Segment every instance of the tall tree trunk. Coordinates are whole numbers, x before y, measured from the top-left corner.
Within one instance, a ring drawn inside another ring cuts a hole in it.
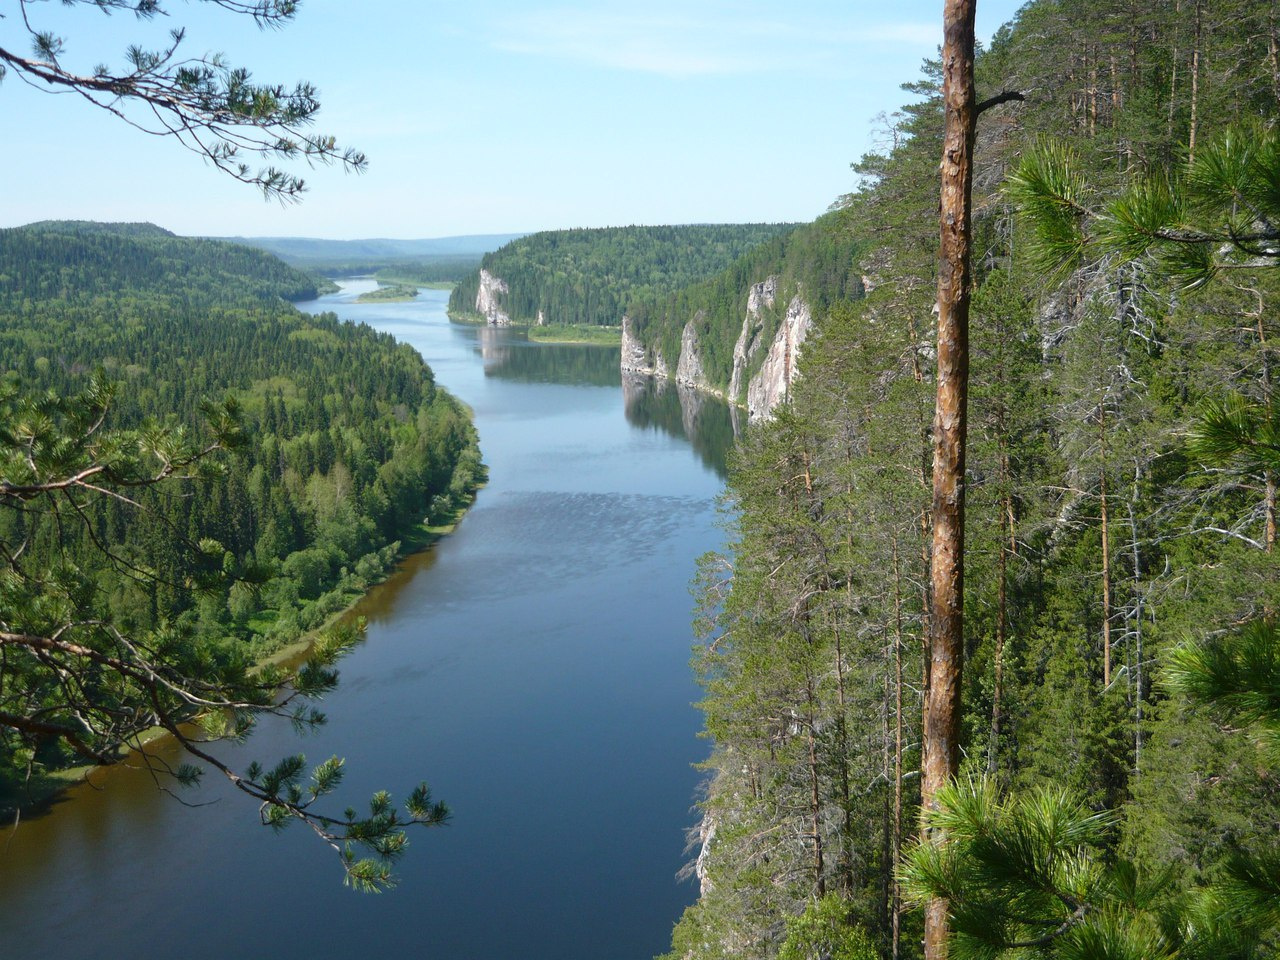
[[[1270,16],[1268,36],[1268,57],[1271,69],[1273,94],[1278,103],[1280,103],[1280,16],[1273,5]]]
[[[1256,328],[1260,351],[1261,361],[1262,392],[1268,420],[1272,420],[1272,389],[1269,350],[1264,323],[1264,306],[1259,293],[1259,306],[1256,318]],[[1264,471],[1265,495],[1265,549],[1267,553],[1274,553],[1277,532],[1276,505],[1277,484],[1274,472],[1268,469]]]
[[[1099,78],[1098,65],[1096,57],[1096,50],[1090,50],[1086,48],[1086,61],[1088,65],[1088,126],[1090,137],[1096,136],[1096,132],[1099,114],[1098,102],[1099,84]]]
[[[1100,407],[1099,420],[1100,479],[1101,547],[1102,579],[1102,629],[1103,651],[1103,678],[1104,688],[1109,688],[1111,681],[1111,626],[1112,584],[1109,542],[1109,523],[1107,487],[1107,458],[1108,454],[1106,430],[1106,410],[1105,403]]]
[[[821,798],[815,730],[817,720],[816,711],[816,699],[811,675],[807,680],[807,696],[809,703],[809,715],[806,719],[808,759],[810,782],[810,806],[812,837],[812,857],[816,894],[820,898],[826,894],[823,841],[821,827]]]
[[[1010,458],[1008,447],[1008,413],[1002,399],[996,407],[995,426],[998,438],[1001,530],[997,560],[997,611],[990,737],[988,747],[987,767],[988,775],[994,776],[998,769],[999,741],[1001,736],[1004,656],[1007,633],[1007,556],[1016,552],[1016,536]],[[1002,353],[993,374],[1003,388],[1007,390],[1007,381]],[[1001,325],[998,334],[1002,339],[1008,334]]]
[[[1118,65],[1116,56],[1112,54],[1109,61],[1110,69],[1111,93],[1111,107],[1110,126],[1114,129],[1118,124],[1121,113],[1122,103],[1122,91],[1118,76]]]
[[[998,584],[996,638],[994,657],[994,680],[992,698],[992,713],[987,762],[988,774],[994,776],[998,768],[999,741],[1001,734],[1004,657],[1006,638],[1007,606],[1007,569],[1006,546],[1003,528],[1000,540],[997,565]],[[1002,528],[1007,522],[1002,515]]]
[[[897,856],[894,847],[894,797],[887,791],[884,797],[882,831],[880,839],[882,859],[880,883],[880,915],[877,919],[885,926],[890,926],[893,913]],[[893,662],[896,638],[891,643],[887,632],[883,648],[884,668],[882,690],[882,776],[886,784],[894,783],[892,728]]]
[[[936,809],[936,795],[958,771],[963,659],[964,482],[969,362],[968,328],[971,279],[971,215],[974,141],[976,124],[974,70],[976,0],[945,0],[942,58],[945,117],[944,147],[941,165],[940,242],[938,292],[937,396],[934,425],[932,602],[929,688],[926,692],[927,748],[922,775],[922,803],[925,809]],[[947,955],[947,904],[935,899],[926,907],[924,944],[926,960],[941,960]]]
[[[1195,155],[1198,115],[1199,86],[1202,32],[1202,0],[1195,0],[1193,22],[1193,46],[1192,50],[1190,119],[1188,153],[1190,162],[1194,162]]]
[[[1144,652],[1143,618],[1144,614],[1141,554],[1139,545],[1136,518],[1141,472],[1140,466],[1135,462],[1135,472],[1128,512],[1132,558],[1135,601],[1134,636],[1136,649],[1134,664],[1134,699],[1135,707],[1134,730],[1134,763],[1133,776],[1135,780],[1140,776],[1143,744],[1144,700],[1143,680],[1144,670],[1143,658]]]
[[[1166,136],[1172,142],[1173,128],[1176,111],[1178,71],[1179,50],[1177,43],[1178,30],[1181,19],[1181,0],[1175,0],[1175,14],[1173,24],[1173,31],[1174,41],[1171,53],[1171,66]]]
[[[840,888],[846,895],[851,897],[855,886],[852,851],[853,835],[853,820],[849,766],[850,749],[848,735],[845,679],[843,667],[843,654],[840,627],[837,623],[833,630],[835,644],[838,715],[837,723],[840,772],[839,784],[841,804],[843,811],[843,825],[837,869]]]
[[[902,658],[903,637],[901,572],[896,532],[893,542],[895,631],[894,637],[895,735],[894,752],[892,842],[892,862],[895,868],[892,879],[891,904],[891,960],[900,960],[900,947],[901,889],[896,867],[901,857],[903,798],[903,689]]]

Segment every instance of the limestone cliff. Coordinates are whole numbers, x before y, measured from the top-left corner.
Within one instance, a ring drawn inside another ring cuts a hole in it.
[[[747,312],[733,352],[733,370],[728,391],[729,397],[738,402],[743,396],[744,380],[747,370],[763,346],[760,335],[763,331],[765,320],[764,314],[766,310],[772,310],[775,304],[778,279],[776,275],[751,286],[748,297]]]
[[[482,268],[475,303],[475,311],[484,316],[490,326],[509,326],[512,322],[510,317],[501,307],[498,295],[508,293],[507,283]]]
[[[624,315],[622,322],[621,369],[624,373],[636,373],[665,378],[669,377],[668,367],[660,349],[656,347],[651,358],[642,341],[633,334],[630,318]]]
[[[792,299],[760,369],[748,384],[746,404],[750,420],[767,418],[775,407],[786,398],[789,388],[796,378],[800,350],[812,326],[811,309],[798,293]]]
[[[675,378],[678,384],[704,390],[715,390],[705,375],[699,349],[696,326],[704,317],[700,312],[686,324],[682,333],[680,352]]]
[[[779,295],[779,277],[772,275],[749,288],[746,312],[733,352],[732,372],[727,390],[722,390],[708,377],[697,332],[706,319],[701,310],[685,323],[681,334],[680,351],[673,379],[681,386],[724,397],[735,404],[745,405],[750,420],[766,419],[785,398],[796,377],[800,350],[812,326],[811,308],[798,292],[791,298],[783,316],[775,321]],[[656,348],[651,353],[632,329],[629,318],[623,319],[621,367],[623,371],[665,377],[671,376],[665,360]],[[777,328],[771,340],[765,333],[777,321]]]

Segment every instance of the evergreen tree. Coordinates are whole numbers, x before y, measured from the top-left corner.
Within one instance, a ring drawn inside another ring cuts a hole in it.
[[[220,53],[185,57],[185,29],[171,29],[166,47],[151,50],[131,46],[119,67],[107,67],[102,59],[82,58],[83,67],[70,66],[72,43],[39,25],[38,10],[23,0],[21,16],[5,18],[6,32],[0,43],[0,77],[11,71],[38,89],[54,92],[72,92],[149,133],[171,137],[233,178],[260,188],[268,199],[296,200],[306,188],[301,177],[269,164],[253,171],[245,157],[340,164],[349,171],[363,171],[367,162],[362,152],[338,146],[333,138],[308,129],[320,107],[314,87],[304,81],[292,86],[253,83],[248,70],[231,66]],[[261,28],[284,26],[295,15],[298,4],[292,0],[203,0],[252,19]],[[64,5],[90,6],[105,14],[126,10],[142,20],[169,14],[161,0],[68,0]],[[30,45],[32,55],[21,55],[18,47]]]

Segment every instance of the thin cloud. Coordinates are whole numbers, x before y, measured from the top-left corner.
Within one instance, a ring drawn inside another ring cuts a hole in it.
[[[925,46],[935,46],[941,43],[942,38],[940,26],[934,23],[901,22],[895,23],[873,25],[862,33],[862,39],[867,40]]]
[[[868,45],[897,44],[931,47],[938,43],[937,28],[931,24],[911,22],[861,24],[850,26],[732,18],[712,20],[677,14],[619,14],[596,10],[553,8],[528,13],[500,24],[493,45],[500,50],[586,63],[612,69],[677,77],[761,73],[789,70],[844,55]]]

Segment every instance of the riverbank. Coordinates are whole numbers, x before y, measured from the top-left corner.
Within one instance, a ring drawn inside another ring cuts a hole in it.
[[[457,285],[455,281],[440,281],[424,282],[408,277],[389,274],[384,276],[374,276],[379,283],[395,285],[413,286],[419,290],[433,290],[450,291]]]
[[[253,670],[259,670],[271,666],[293,669],[302,665],[318,638],[327,631],[349,620],[358,604],[376,590],[408,559],[429,549],[455,531],[485,484],[483,478],[444,522],[432,524],[424,520],[408,529],[396,544],[394,558],[364,590],[351,596],[347,604],[329,616],[323,623],[299,637],[256,657]],[[16,824],[25,816],[38,815],[55,805],[66,790],[86,781],[93,772],[105,768],[99,764],[81,764],[65,768],[33,770],[25,782],[7,787],[0,783],[0,821]],[[143,763],[138,752],[154,744],[161,744],[172,735],[160,726],[139,732],[116,757],[115,764]]]
[[[554,324],[510,324],[495,328],[524,333],[528,341],[537,343],[615,346],[621,348],[622,338],[622,328],[618,326],[567,324]],[[479,313],[451,311],[447,315],[450,322],[464,326],[482,327],[489,325],[487,318]]]
[[[533,325],[526,328],[526,332],[530,341],[542,343],[577,344],[614,346],[621,347],[621,326],[608,326],[553,324],[544,325]]]
[[[405,283],[393,283],[386,285],[380,285],[376,289],[359,294],[354,302],[361,303],[402,303],[414,301],[418,296],[419,290],[417,285]]]

